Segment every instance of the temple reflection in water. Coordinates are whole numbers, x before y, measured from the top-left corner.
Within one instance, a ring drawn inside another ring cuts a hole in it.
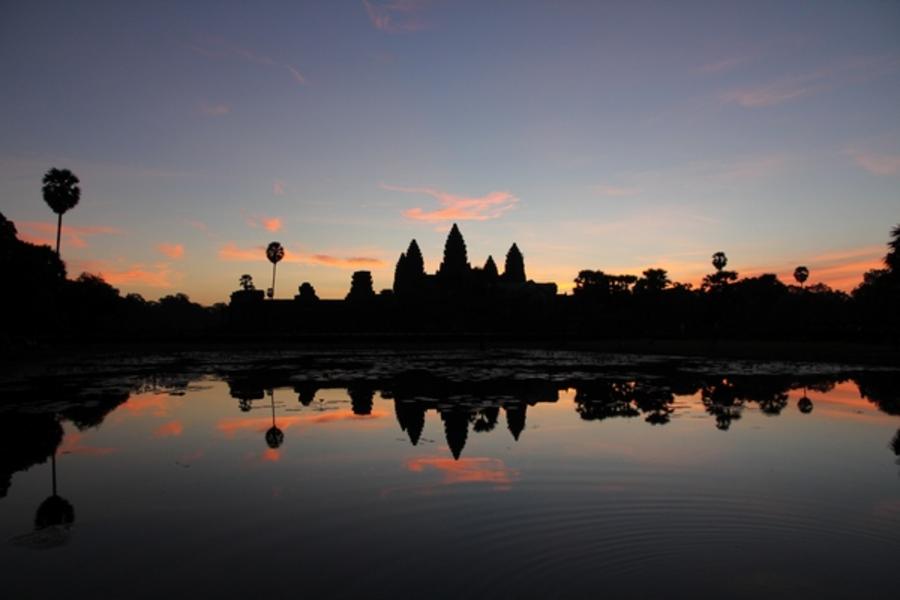
[[[158,565],[173,559],[200,573],[225,577],[211,588],[225,594],[257,588],[249,569],[221,571],[237,552],[246,565],[262,568],[274,559],[280,570],[297,569],[311,593],[356,596],[365,591],[341,573],[345,563],[320,560],[350,544],[372,558],[384,589],[409,578],[420,589],[432,581],[431,558],[408,557],[395,540],[416,537],[435,541],[423,554],[455,569],[485,564],[479,580],[488,586],[510,581],[517,596],[573,589],[580,598],[596,582],[589,565],[650,562],[663,581],[681,576],[664,558],[709,547],[705,562],[723,570],[729,565],[725,549],[741,543],[779,557],[773,569],[819,542],[829,554],[799,564],[809,582],[820,564],[839,573],[830,559],[838,547],[886,560],[896,543],[896,480],[900,451],[898,376],[888,369],[840,373],[755,373],[690,369],[591,366],[588,362],[529,366],[488,363],[468,371],[442,356],[421,369],[385,368],[381,363],[350,358],[302,365],[242,362],[217,367],[176,365],[160,372],[60,377],[43,388],[11,390],[0,414],[0,526],[9,543],[1,552],[19,592],[33,590],[35,549],[65,578],[37,586],[78,596],[106,582],[121,589],[127,569],[116,556]],[[559,560],[571,566],[545,576],[521,576],[521,566],[536,555],[536,562]],[[185,578],[175,569],[143,583],[148,598]],[[80,566],[97,553],[117,566],[100,574]],[[850,472],[859,485],[849,486],[835,474]],[[287,552],[260,552],[282,543]],[[621,593],[628,577],[612,582]]]

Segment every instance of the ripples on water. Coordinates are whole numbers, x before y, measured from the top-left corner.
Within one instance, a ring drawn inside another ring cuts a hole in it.
[[[410,358],[349,356],[278,361],[189,361],[111,368],[74,368],[57,376],[6,381],[0,423],[0,526],[3,572],[10,597],[152,597],[190,594],[253,598],[267,592],[319,596],[545,597],[893,597],[900,540],[900,380],[895,372],[736,364],[702,365],[668,359],[634,361],[567,355],[537,362],[533,356],[430,356]]]

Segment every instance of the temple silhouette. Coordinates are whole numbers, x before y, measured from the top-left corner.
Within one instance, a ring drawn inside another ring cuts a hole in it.
[[[527,278],[524,257],[517,244],[513,243],[507,251],[502,274],[489,254],[482,267],[471,265],[463,236],[458,226],[453,224],[446,239],[442,261],[434,274],[425,272],[423,253],[414,238],[396,262],[392,287],[376,293],[371,272],[363,270],[352,272],[349,291],[343,300],[320,300],[310,282],[303,282],[292,300],[270,300],[262,290],[256,289],[251,276],[246,274],[240,278],[241,288],[231,294],[228,317],[230,325],[239,330],[250,331],[269,328],[276,322],[281,329],[307,332],[392,330],[405,332],[476,331],[496,328],[507,329],[515,325],[512,316],[518,315],[520,325],[528,313],[550,314],[558,294],[557,284],[535,282]]]

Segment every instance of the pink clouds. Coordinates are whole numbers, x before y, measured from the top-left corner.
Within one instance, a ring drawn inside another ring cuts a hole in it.
[[[370,0],[363,0],[363,4],[373,26],[378,30],[391,33],[418,31],[424,29],[426,25],[419,14],[428,4],[428,0],[390,0],[386,1]]]
[[[732,89],[720,94],[720,100],[725,103],[736,104],[744,108],[762,108],[772,106],[840,86],[857,83],[895,71],[900,67],[900,62],[896,58],[871,56],[843,60],[803,74],[787,76],[767,83],[747,86]]]
[[[870,173],[882,176],[888,176],[900,174],[900,154],[890,154],[861,150],[853,150],[850,153],[859,166]]]
[[[276,60],[268,56],[247,48],[228,42],[222,38],[212,37],[204,37],[196,43],[188,46],[196,53],[211,59],[229,59],[270,68],[283,66],[288,72],[293,80],[303,86],[307,83],[306,79],[294,65]]]
[[[294,80],[301,85],[305,85],[307,82],[305,77],[294,67],[288,64],[285,65]]]
[[[352,269],[362,267],[379,267],[385,265],[384,261],[378,258],[361,256],[342,257],[325,254],[309,254],[290,251],[286,251],[283,261],[289,263]],[[266,261],[265,248],[261,246],[254,248],[243,248],[232,242],[228,242],[219,249],[218,255],[220,260],[232,262],[261,262]]]
[[[707,75],[728,72],[733,70],[739,66],[749,61],[748,57],[729,57],[701,65],[695,69],[696,72]]]
[[[593,186],[593,191],[603,196],[616,197],[622,197],[635,196],[640,194],[640,188],[623,186],[601,185]]]
[[[171,259],[176,260],[182,258],[184,254],[184,246],[180,244],[159,243],[156,247],[157,250],[165,256]]]
[[[733,89],[720,94],[722,102],[736,104],[744,108],[759,108],[772,106],[807,95],[822,88],[821,80],[824,75],[821,71],[797,77],[788,78],[766,84]]]
[[[117,235],[121,233],[119,229],[103,226],[74,226],[62,224],[62,245],[80,248],[88,247],[88,238],[100,235]],[[54,246],[57,229],[57,223],[25,221],[16,224],[19,232],[19,238],[32,244]]]
[[[223,116],[229,114],[231,110],[230,107],[224,104],[212,104],[202,103],[200,106],[200,110],[204,115],[211,116]]]
[[[429,195],[438,200],[442,208],[430,211],[418,207],[409,209],[403,212],[404,216],[410,219],[428,222],[463,221],[467,220],[482,221],[498,218],[515,207],[519,200],[508,191],[495,191],[479,197],[471,197],[459,196],[431,188],[409,188],[382,184],[383,189],[408,193]]]

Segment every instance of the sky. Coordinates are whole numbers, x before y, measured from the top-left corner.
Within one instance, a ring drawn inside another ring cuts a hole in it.
[[[722,250],[741,276],[773,272],[788,280],[796,265],[807,265],[811,282],[851,290],[867,269],[878,267],[892,226],[900,222],[900,1],[737,2],[358,0],[319,2],[31,2],[0,2],[0,210],[29,242],[55,243],[55,216],[41,199],[40,178],[51,167],[71,169],[81,179],[82,201],[63,218],[62,254],[71,277],[83,271],[100,274],[124,293],[137,292],[150,299],[182,291],[203,304],[225,301],[246,272],[264,289],[272,276],[263,248],[278,240],[288,251],[278,270],[276,297],[290,298],[308,280],[323,298],[343,298],[354,270],[372,270],[376,290],[391,288],[395,261],[413,238],[420,243],[428,271],[436,270],[451,223],[460,225],[474,267],[492,255],[499,266],[513,241],[522,249],[529,279],[556,282],[564,293],[582,268],[629,274],[660,266],[676,281],[697,283],[711,269],[710,256]]]

